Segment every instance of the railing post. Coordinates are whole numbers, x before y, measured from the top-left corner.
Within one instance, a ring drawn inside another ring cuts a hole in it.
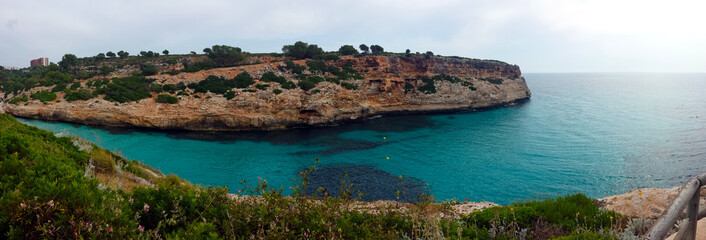
[[[694,194],[689,201],[687,208],[687,218],[691,224],[688,225],[689,228],[686,233],[685,239],[690,240],[695,240],[698,219],[700,192],[700,188],[701,184],[699,184],[699,188],[697,188]]]

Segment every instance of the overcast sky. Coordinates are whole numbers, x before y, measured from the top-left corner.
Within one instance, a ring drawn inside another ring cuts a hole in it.
[[[282,46],[300,40],[318,45],[331,52],[344,44],[379,44],[387,51],[402,52],[406,49],[422,52],[431,51],[437,54],[500,60],[519,65],[524,72],[706,72],[706,1],[698,0],[653,1],[649,0],[541,0],[537,1],[517,0],[362,0],[356,1],[314,0],[240,1],[211,0],[189,1],[126,0],[122,1],[92,0],[81,1],[0,0],[0,65],[26,67],[32,58],[49,57],[51,62],[58,62],[65,52],[81,57],[122,50],[135,54],[142,50],[160,51],[167,49],[172,53],[200,52],[203,48],[218,44],[237,46],[248,52],[280,52]]]

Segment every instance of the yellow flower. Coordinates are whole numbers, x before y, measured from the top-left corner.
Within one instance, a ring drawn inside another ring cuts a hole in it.
[[[514,211],[514,208],[510,208],[511,211]]]
[[[386,137],[383,137],[383,139],[386,139]]]
[[[627,203],[626,201],[626,205],[630,205],[630,204],[629,200]]]
[[[638,194],[640,197],[642,195],[642,191],[639,191]]]
[[[610,216],[611,221],[613,218],[613,216]]]
[[[389,157],[386,157],[387,160],[389,160]]]

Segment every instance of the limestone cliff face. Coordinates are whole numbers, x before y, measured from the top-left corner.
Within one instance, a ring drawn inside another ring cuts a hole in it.
[[[295,127],[329,125],[378,115],[435,111],[450,111],[504,106],[530,98],[531,94],[518,66],[492,61],[444,57],[402,56],[380,56],[348,57],[326,63],[340,66],[349,65],[360,72],[364,79],[349,81],[357,86],[357,90],[350,90],[331,82],[319,82],[314,89],[307,91],[300,89],[282,89],[283,93],[275,94],[271,89],[281,89],[278,83],[270,83],[270,89],[251,92],[235,89],[236,97],[229,100],[220,95],[210,93],[181,96],[177,104],[165,104],[155,102],[156,93],[150,98],[120,104],[104,100],[100,97],[84,101],[52,101],[45,104],[33,99],[26,104],[4,104],[4,111],[15,116],[96,125],[127,127],[143,127],[163,129],[210,130],[261,130],[284,129]],[[222,76],[230,78],[245,70],[257,80],[265,72],[271,72],[297,82],[292,73],[281,68],[285,65],[280,61],[269,62],[237,67],[211,69],[193,73],[182,73],[175,75],[162,74],[152,77],[159,83],[166,84],[199,82],[210,75]],[[422,79],[440,74],[455,76],[463,82],[441,81],[434,82],[436,93],[419,92],[418,87],[426,84]],[[296,64],[305,65],[305,60],[296,60]],[[38,88],[30,92],[43,90]]]

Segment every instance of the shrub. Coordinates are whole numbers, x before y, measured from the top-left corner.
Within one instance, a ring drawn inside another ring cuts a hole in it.
[[[300,80],[298,84],[299,87],[305,91],[307,91],[315,87],[316,85],[316,83],[315,83],[308,78],[305,79],[301,80]]]
[[[225,96],[227,100],[229,100],[235,97],[235,92],[231,91],[229,91],[225,93],[224,96]]]
[[[256,87],[257,88],[261,90],[265,90],[269,87],[271,86],[268,84],[257,84]]]
[[[503,83],[503,79],[501,78],[481,78],[480,80],[486,81],[491,83],[494,84],[498,85]]]
[[[105,100],[123,103],[129,101],[136,101],[151,97],[149,83],[149,81],[143,77],[135,76],[130,77],[118,78],[113,78],[111,83],[108,83],[104,86],[96,90],[96,94],[105,94]]]
[[[294,63],[290,60],[286,60],[288,61],[285,61],[285,69],[287,69],[291,70],[292,73],[297,74],[302,74],[302,73],[306,68],[306,67],[298,65]]]
[[[326,76],[325,81],[330,82],[337,84],[340,84],[340,80],[336,78],[331,78],[327,77]]]
[[[234,80],[229,80],[224,78],[211,75],[201,82],[188,84],[188,87],[192,89],[197,93],[203,93],[210,92],[218,94],[223,94],[231,89],[236,86]]]
[[[175,91],[182,90],[186,89],[186,85],[182,84],[184,83],[181,83],[177,84],[165,84],[162,86],[162,90],[169,92],[173,92]]]
[[[16,97],[10,100],[9,103],[11,104],[15,104],[15,105],[21,102],[26,102],[28,101],[28,97],[26,96],[22,96],[20,97]]]
[[[339,79],[343,80],[354,79],[363,79],[363,78],[358,71],[353,68],[351,64],[347,64],[343,66],[342,66],[341,70],[338,75],[337,75]]]
[[[287,55],[296,59],[314,58],[319,55],[323,54],[323,50],[315,44],[308,45],[310,44],[298,40],[295,44],[291,45],[286,45],[282,47],[282,52]]]
[[[462,83],[463,86],[467,86],[470,89],[474,91],[478,89],[475,87],[474,86],[472,82],[465,81],[463,82]]]
[[[356,84],[345,82],[341,82],[341,86],[349,90],[354,90],[358,89],[358,86]]]
[[[292,89],[296,88],[296,86],[292,81],[288,81],[282,84],[281,85],[282,88],[285,89]]]
[[[74,91],[70,91],[66,93],[64,97],[67,102],[71,102],[77,100],[88,100],[94,97],[90,90],[84,89],[80,89],[82,90]]]
[[[286,81],[285,77],[275,75],[273,72],[265,72],[260,79],[260,81],[267,82],[277,82],[281,84],[284,84]]]
[[[253,79],[249,74],[248,72],[244,71],[239,74],[233,79],[235,82],[235,87],[238,88],[246,88],[250,86],[255,83]]]
[[[240,63],[246,56],[245,52],[244,54],[241,49],[237,47],[233,47],[225,45],[215,45],[207,52],[209,59],[211,59],[216,66],[223,67],[230,66],[234,66]]]
[[[344,45],[340,47],[338,52],[342,55],[353,55],[358,54],[358,52],[356,48],[351,45]]]
[[[156,102],[163,103],[175,104],[178,102],[178,98],[168,94],[159,94],[157,97]]]
[[[313,73],[317,72],[321,74],[323,74],[327,72],[328,68],[325,62],[321,60],[313,60],[311,61],[306,61],[306,65],[308,66],[310,71]]]
[[[277,95],[282,93],[283,91],[280,89],[273,89],[273,93]]]
[[[151,84],[150,85],[150,91],[152,92],[156,92],[158,93],[163,91],[163,86],[161,84],[153,83]]]
[[[46,91],[42,91],[31,94],[31,98],[33,99],[37,99],[43,102],[46,102],[55,100],[57,97],[57,95],[55,93],[51,92],[44,90]]]
[[[432,94],[437,92],[435,87],[434,84],[434,80],[431,78],[425,76],[421,76],[420,78],[425,85],[423,85],[417,88],[420,91],[426,94]]]
[[[70,87],[71,90],[75,90],[79,88],[81,85],[79,82],[74,82],[76,83],[73,83]]]
[[[405,93],[405,94],[413,90],[414,90],[414,86],[410,83],[405,82],[407,83],[405,83],[405,89],[404,87]]]
[[[156,67],[152,64],[144,64],[142,65],[141,66],[141,74],[144,76],[149,76],[157,74],[158,71]]]

